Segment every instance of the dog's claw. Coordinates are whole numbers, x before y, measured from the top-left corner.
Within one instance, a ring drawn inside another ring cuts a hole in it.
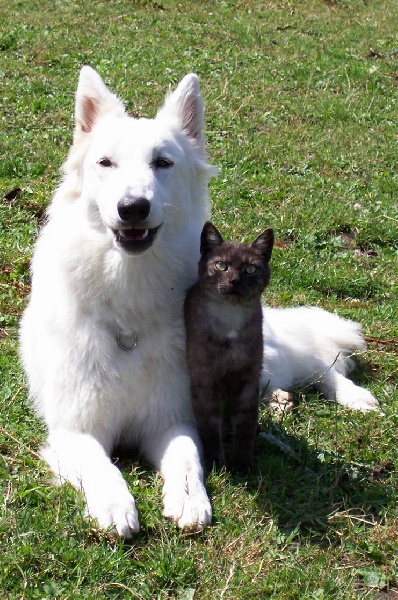
[[[180,496],[171,492],[164,495],[164,508],[163,515],[167,518],[175,522],[179,528],[191,532],[201,531],[211,523],[212,515],[212,509],[206,493],[195,496],[184,492]]]

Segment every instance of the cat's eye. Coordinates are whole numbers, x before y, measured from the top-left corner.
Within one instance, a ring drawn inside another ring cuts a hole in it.
[[[250,264],[245,267],[245,272],[249,274],[252,274],[256,272],[257,268],[255,265],[251,264]]]
[[[221,261],[216,261],[214,265],[217,270],[222,271],[226,271],[227,269],[227,264],[225,262]]]

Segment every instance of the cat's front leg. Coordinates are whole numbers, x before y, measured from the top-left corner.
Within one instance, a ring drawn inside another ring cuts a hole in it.
[[[234,404],[231,410],[232,440],[232,450],[230,464],[231,468],[239,472],[243,472],[252,466],[254,445],[257,429],[259,405],[259,385],[255,379],[248,381],[241,386],[237,394],[235,389],[229,396],[228,400]]]
[[[225,465],[225,459],[222,440],[222,406],[221,401],[214,393],[213,389],[202,382],[191,381],[191,393],[193,410],[203,447],[204,457],[206,470],[210,471],[214,465],[218,469]]]

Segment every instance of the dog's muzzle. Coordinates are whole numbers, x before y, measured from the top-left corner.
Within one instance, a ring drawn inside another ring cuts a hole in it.
[[[158,227],[149,229],[137,228],[123,228],[113,231],[117,245],[125,251],[129,253],[136,254],[144,252],[151,247],[155,239],[157,233],[161,226]]]
[[[142,227],[149,216],[150,210],[150,202],[144,197],[137,197],[127,192],[119,201],[117,207],[118,213],[120,218],[123,223],[119,229],[114,230],[114,233],[117,245],[127,252],[132,253],[142,253],[151,247],[160,226],[153,228],[148,228]]]

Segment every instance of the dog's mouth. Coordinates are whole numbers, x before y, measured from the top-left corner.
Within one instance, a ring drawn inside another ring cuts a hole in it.
[[[127,252],[134,254],[135,253],[142,253],[151,247],[154,241],[160,226],[150,229],[134,228],[118,229],[113,231],[117,245]]]

